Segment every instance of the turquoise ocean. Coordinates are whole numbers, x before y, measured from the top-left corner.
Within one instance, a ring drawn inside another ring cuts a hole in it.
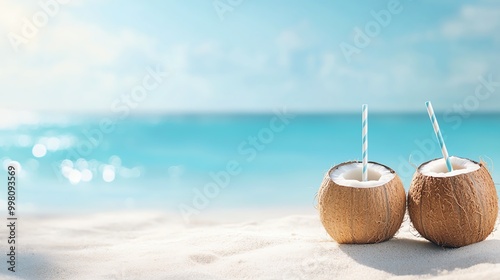
[[[361,159],[361,122],[359,114],[298,114],[294,115],[272,114],[249,115],[239,114],[195,114],[191,115],[156,115],[130,116],[121,120],[115,120],[107,116],[80,116],[60,118],[55,116],[33,123],[0,129],[0,161],[4,169],[10,161],[17,161],[21,167],[18,183],[18,212],[53,213],[142,209],[178,211],[180,206],[211,200],[203,209],[225,209],[266,207],[314,207],[316,193],[326,171],[332,166],[341,162]],[[399,174],[408,190],[416,165],[441,156],[428,116],[424,111],[420,114],[369,114],[369,159],[389,166]],[[500,182],[500,114],[448,115],[437,115],[450,155],[486,161],[495,182]],[[5,203],[6,193],[0,196]],[[4,184],[8,180],[4,171]]]

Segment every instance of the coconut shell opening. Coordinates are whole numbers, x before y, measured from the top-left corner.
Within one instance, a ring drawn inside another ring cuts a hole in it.
[[[382,186],[390,181],[394,178],[395,174],[391,169],[383,165],[377,164],[378,163],[369,162],[367,166],[368,180],[366,181],[362,181],[362,162],[350,162],[338,166],[337,168],[331,170],[330,174],[330,178],[337,184],[341,186],[351,187],[358,188],[366,188]]]
[[[438,177],[450,177],[455,176],[460,174],[464,174],[476,171],[476,170],[480,169],[480,165],[470,160],[463,158],[453,156],[449,158],[451,162],[453,169],[452,171],[448,171],[444,158],[437,159],[426,163],[422,164],[419,168],[420,173],[427,176]]]

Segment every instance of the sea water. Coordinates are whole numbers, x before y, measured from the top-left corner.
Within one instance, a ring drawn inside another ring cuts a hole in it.
[[[267,207],[314,207],[316,194],[325,173],[330,167],[342,162],[361,159],[361,120],[358,114],[323,114],[297,115],[285,117],[273,114],[251,115],[199,115],[163,115],[131,116],[120,121],[111,120],[104,116],[77,116],[70,118],[53,118],[33,124],[24,124],[0,130],[0,160],[4,169],[11,160],[18,161],[22,168],[18,184],[19,212],[55,212],[136,209],[150,209],[178,210],[180,206],[196,206],[203,209]],[[408,190],[416,165],[442,156],[426,112],[419,114],[369,114],[369,160],[385,164],[397,172]],[[468,116],[440,117],[440,124],[450,155],[486,161],[495,182],[500,182],[500,140],[500,113]]]

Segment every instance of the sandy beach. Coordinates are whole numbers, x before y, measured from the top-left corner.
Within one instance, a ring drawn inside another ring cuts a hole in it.
[[[458,249],[442,249],[414,235],[407,220],[393,240],[373,245],[340,245],[332,241],[321,225],[318,217],[312,211],[302,214],[286,215],[281,211],[253,214],[249,212],[225,214],[215,213],[195,219],[188,224],[184,223],[178,215],[161,212],[131,212],[84,215],[79,216],[25,217],[20,220],[18,236],[18,256],[15,274],[2,268],[0,279],[364,279],[368,276],[373,279],[500,279],[500,234],[496,231],[483,242]]]

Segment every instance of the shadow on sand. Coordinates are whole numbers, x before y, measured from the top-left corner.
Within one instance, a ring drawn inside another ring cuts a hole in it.
[[[500,263],[500,240],[488,240],[460,248],[443,248],[435,245],[425,240],[417,240],[396,238],[379,244],[363,245],[339,245],[339,248],[353,259],[359,263],[368,266],[397,275],[409,275],[436,274],[440,271],[446,270],[463,269],[482,263]]]
[[[35,279],[33,280],[42,279],[56,279],[62,270],[55,264],[50,262],[50,258],[46,257],[47,256],[29,252],[19,252],[16,258],[15,272],[12,272],[7,269],[9,266],[6,262],[4,268],[0,270],[0,279]]]

